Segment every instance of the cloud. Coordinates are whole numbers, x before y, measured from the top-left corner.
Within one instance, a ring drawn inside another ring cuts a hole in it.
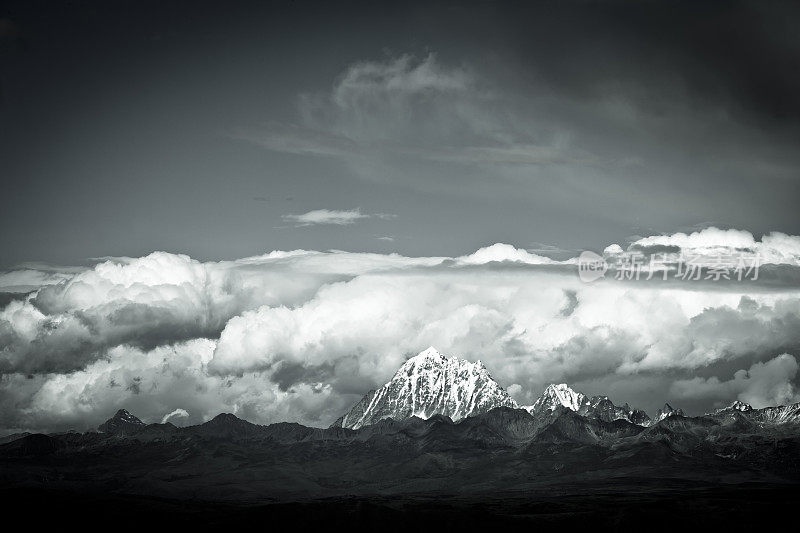
[[[189,414],[185,409],[177,408],[164,416],[161,421],[161,424],[164,424],[173,418],[188,418]]]
[[[733,229],[724,230],[712,226],[690,234],[682,233],[644,237],[633,242],[629,249],[638,249],[648,253],[682,253],[686,255],[699,255],[709,257],[747,252],[758,255],[762,263],[777,264],[800,265],[800,236],[794,236],[779,232],[770,232],[758,240],[748,231]]]
[[[211,340],[199,339],[147,351],[121,346],[109,350],[104,359],[96,361],[79,371],[31,379],[16,375],[5,378],[0,396],[0,423],[4,427],[54,428],[63,427],[93,428],[121,408],[126,408],[148,423],[161,422],[164,413],[186,408],[185,424],[200,424],[222,412],[231,412],[252,421],[292,420],[320,426],[320,415],[324,421],[345,407],[341,398],[332,397],[330,387],[323,384],[298,384],[289,391],[284,391],[265,374],[253,373],[237,378],[209,375],[203,368],[213,352],[214,344]]]
[[[530,253],[526,250],[518,249],[511,245],[500,243],[482,248],[472,254],[455,259],[460,263],[465,264],[484,264],[492,262],[517,262],[529,264],[554,264],[558,262],[549,258]]]
[[[532,118],[516,109],[511,98],[491,83],[487,84],[468,67],[444,65],[433,53],[421,58],[406,54],[377,61],[363,61],[352,64],[340,75],[330,92],[301,95],[298,102],[298,124],[270,124],[264,129],[237,132],[232,137],[256,143],[271,150],[298,154],[342,159],[361,177],[368,180],[395,180],[414,187],[429,188],[436,185],[431,176],[442,177],[443,168],[456,166],[463,180],[477,178],[474,167],[552,167],[566,164],[582,166],[617,165],[612,159],[599,157],[587,149],[574,146],[568,133],[555,130],[540,118],[535,128],[521,117]]]
[[[0,292],[15,293],[24,293],[29,292],[45,285],[53,285],[69,279],[75,274],[87,269],[80,267],[72,267],[56,266],[34,263],[26,263],[28,264],[19,265],[6,272],[0,271]]]
[[[289,214],[282,217],[286,221],[296,223],[297,227],[302,227],[314,225],[350,225],[362,220],[372,218],[384,219],[393,218],[394,215],[380,213],[372,214],[363,214],[360,209],[344,210],[317,209],[301,214]]]
[[[536,62],[510,60],[506,54],[487,62],[466,54],[391,55],[349,64],[323,88],[297,96],[294,118],[282,123],[243,127],[232,136],[273,151],[333,160],[364,181],[386,183],[422,194],[488,199],[516,205],[523,202],[533,224],[550,224],[557,219],[565,234],[610,227],[626,232],[631,220],[647,221],[649,227],[680,227],[700,217],[746,227],[763,227],[774,224],[795,228],[794,208],[788,200],[798,195],[797,169],[800,161],[788,128],[755,128],[751,116],[742,115],[742,102],[733,102],[729,93],[709,100],[706,93],[687,86],[683,73],[708,82],[707,74],[694,71],[695,60],[666,65],[657,73],[650,64],[622,63],[609,70],[597,67],[598,50],[603,50],[612,61],[634,41],[602,34],[588,42],[582,34],[571,41],[577,48],[556,62],[547,44],[516,43],[526,48],[521,57],[537,57]],[[558,27],[570,34],[576,29],[544,16],[538,18],[540,39]],[[651,39],[637,27],[634,31],[643,42]],[[653,24],[653,20],[641,20],[642,28]],[[753,209],[753,202],[772,209]],[[684,43],[671,43],[685,53]],[[665,57],[654,48],[652,56]],[[713,199],[704,193],[715,190]]]
[[[632,283],[608,279],[582,284],[573,261],[558,262],[506,244],[494,244],[462,257],[405,257],[400,255],[296,250],[274,252],[233,261],[201,262],[184,255],[158,252],[139,258],[112,258],[72,273],[56,284],[46,283],[0,308],[0,428],[64,429],[93,427],[122,407],[153,423],[179,408],[189,413],[182,421],[197,424],[225,410],[260,423],[288,420],[326,426],[363,393],[385,382],[406,358],[431,345],[446,353],[483,361],[502,385],[512,385],[516,399],[530,402],[549,382],[569,382],[590,394],[602,393],[652,410],[665,400],[683,400],[683,406],[700,412],[735,397],[756,403],[790,398],[796,379],[788,359],[800,351],[800,293],[796,285],[669,282]]]
[[[800,401],[800,395],[793,381],[797,375],[798,364],[794,355],[782,354],[768,361],[755,363],[747,370],[743,369],[736,372],[732,379],[723,381],[716,377],[706,379],[698,377],[677,381],[671,386],[674,397],[690,399],[700,398],[714,400],[718,406],[726,405],[734,398],[760,408],[775,405],[783,405]]]

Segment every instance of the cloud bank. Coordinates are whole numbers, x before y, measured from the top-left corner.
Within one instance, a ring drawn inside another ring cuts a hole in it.
[[[666,400],[697,414],[737,398],[759,406],[798,400],[796,355],[800,349],[800,287],[796,282],[798,237],[772,233],[757,241],[749,233],[711,229],[695,234],[641,238],[631,245],[736,251],[741,248],[765,250],[766,265],[794,273],[750,283],[661,281],[638,282],[603,279],[593,283],[580,282],[574,260],[556,261],[507,244],[495,244],[461,257],[406,257],[400,255],[296,250],[275,252],[233,261],[201,262],[184,255],[156,252],[140,258],[112,258],[85,269],[64,270],[55,281],[46,277],[31,293],[18,293],[0,311],[0,427],[5,432],[21,429],[45,430],[92,427],[123,406],[147,422],[199,423],[225,410],[259,423],[289,420],[322,427],[333,421],[363,393],[385,382],[406,358],[433,344],[442,352],[482,361],[520,403],[530,403],[548,383],[566,381],[591,394],[600,393],[653,410]],[[11,271],[0,279],[19,279]]]

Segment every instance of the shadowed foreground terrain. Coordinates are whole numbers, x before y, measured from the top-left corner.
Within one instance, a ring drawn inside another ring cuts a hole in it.
[[[87,526],[112,523],[121,528],[134,527],[125,517],[178,523],[200,529],[214,529],[230,524],[260,523],[299,526],[328,526],[339,523],[359,528],[403,529],[412,526],[465,527],[479,525],[587,526],[593,530],[644,527],[651,531],[702,525],[746,529],[778,520],[790,513],[800,491],[800,436],[794,424],[764,425],[735,410],[701,417],[671,416],[647,428],[621,420],[611,422],[583,417],[563,408],[536,417],[521,409],[499,408],[455,423],[443,415],[427,419],[387,420],[356,430],[342,428],[316,429],[288,423],[260,426],[223,414],[204,424],[179,429],[171,424],[144,424],[123,410],[93,433],[32,434],[7,437],[0,447],[0,489],[9,509],[47,508],[37,521],[58,523],[91,515]]]
[[[31,521],[40,527],[78,526],[84,530],[135,530],[180,527],[190,530],[215,531],[231,527],[284,527],[296,530],[344,528],[348,530],[407,531],[432,528],[467,531],[482,528],[520,530],[534,527],[545,531],[555,529],[602,531],[611,530],[665,531],[698,530],[755,531],[793,521],[793,510],[800,493],[796,485],[753,484],[712,486],[644,481],[632,481],[628,485],[560,486],[558,490],[523,494],[495,494],[478,497],[449,496],[422,494],[393,497],[382,496],[316,499],[256,504],[241,504],[171,499],[38,489],[0,490],[0,497],[9,510],[37,517]]]

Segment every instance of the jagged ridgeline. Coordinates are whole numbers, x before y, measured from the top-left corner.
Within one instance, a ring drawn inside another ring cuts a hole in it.
[[[431,347],[405,362],[389,382],[379,389],[368,392],[350,411],[334,422],[333,426],[357,429],[387,418],[401,420],[414,416],[425,419],[438,415],[446,416],[455,421],[500,407],[518,408],[517,404],[503,388],[495,382],[482,362],[471,363],[456,357],[448,358]]]
[[[547,387],[541,396],[531,406],[521,406],[493,379],[484,365],[479,361],[474,363],[455,357],[447,357],[431,347],[405,362],[388,383],[376,390],[369,391],[351,410],[337,420],[332,426],[357,429],[387,418],[401,420],[414,416],[424,419],[437,415],[448,416],[453,422],[500,407],[522,408],[534,415],[551,412],[560,407],[566,408],[582,416],[599,419],[608,422],[623,420],[642,426],[649,426],[653,421],[643,410],[630,407],[627,403],[618,407],[606,396],[589,397],[573,390],[567,384],[554,384]],[[666,404],[658,413],[655,420],[660,420],[670,415],[684,413]]]

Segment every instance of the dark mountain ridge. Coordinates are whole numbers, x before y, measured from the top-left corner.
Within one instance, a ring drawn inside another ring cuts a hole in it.
[[[38,487],[119,494],[236,502],[399,494],[465,494],[526,493],[547,487],[605,483],[610,480],[633,479],[659,485],[665,478],[699,482],[765,482],[796,483],[800,478],[800,404],[756,409],[740,402],[696,418],[666,404],[652,420],[645,412],[625,404],[617,406],[606,396],[586,396],[563,383],[550,385],[531,406],[520,406],[491,376],[484,365],[446,356],[431,348],[408,360],[385,386],[370,393],[327,429],[286,422],[260,426],[226,412],[198,425],[178,427],[170,423],[147,424],[122,408],[93,433],[21,434],[0,445],[0,488]]]
[[[99,427],[113,431],[23,436],[0,446],[1,486],[37,486],[47,479],[47,486],[108,490],[116,493],[242,501],[382,493],[523,491],[546,485],[621,478],[756,481],[768,480],[794,483],[800,480],[800,423],[785,414],[796,412],[800,405],[775,408],[741,410],[724,409],[695,418],[674,414],[647,427],[621,419],[611,421],[581,415],[564,406],[534,414],[525,409],[502,407],[456,421],[439,414],[429,418],[385,419],[356,430],[338,427],[319,429],[288,422],[259,426],[225,413],[197,426],[177,427],[171,424],[138,424],[119,431],[117,425],[105,423]]]

